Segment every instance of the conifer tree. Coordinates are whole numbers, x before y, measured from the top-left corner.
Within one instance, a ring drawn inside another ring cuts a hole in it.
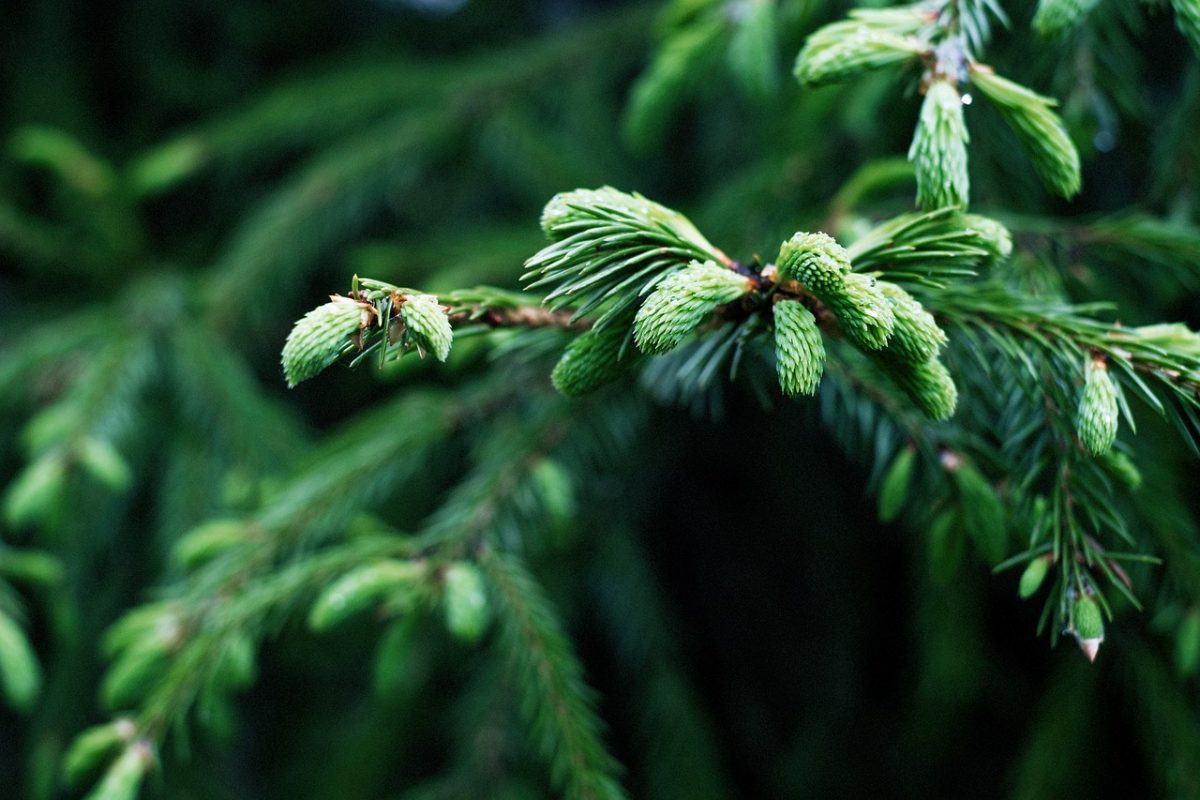
[[[5,703],[0,783],[33,800],[67,797],[713,798],[767,796],[1200,796],[1200,541],[1195,480],[1200,459],[1200,230],[1197,226],[1200,4],[1065,0],[924,0],[898,5],[788,0],[668,0],[585,14],[573,4],[491,3],[298,4],[288,26],[241,3],[207,10],[172,0],[150,11],[118,7],[99,29],[137,34],[93,53],[82,7],[45,1],[10,31],[0,195],[0,344],[0,695]],[[212,25],[229,56],[210,66],[164,32]],[[1121,773],[1106,754],[1127,749],[1139,768]],[[111,63],[137,78],[109,86]]]

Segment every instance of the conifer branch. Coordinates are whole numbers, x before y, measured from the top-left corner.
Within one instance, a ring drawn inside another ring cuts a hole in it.
[[[811,35],[797,58],[795,74],[802,84],[813,86],[840,81],[866,70],[921,64],[920,87],[925,98],[909,154],[918,175],[918,204],[929,211],[945,205],[966,208],[968,182],[966,145],[969,140],[963,108],[973,98],[962,93],[959,87],[969,81],[997,106],[1028,150],[1038,174],[1052,191],[1069,198],[1080,190],[1079,155],[1053,108],[1055,102],[994,74],[992,68],[978,62],[977,56],[990,34],[990,17],[1007,24],[1003,10],[992,0],[938,0],[886,9],[853,9],[848,20],[827,25]]]
[[[1073,638],[1091,660],[1105,644],[1119,671],[1075,665],[1052,681],[1015,783],[1019,794],[1064,788],[1062,756],[1105,753],[1092,717],[1114,674],[1128,682],[1147,773],[1161,794],[1196,795],[1197,744],[1185,690],[1200,669],[1200,536],[1187,503],[1194,464],[1146,408],[1174,424],[1200,453],[1200,334],[1179,323],[1143,324],[1185,315],[1200,280],[1200,233],[1193,223],[1197,67],[1169,80],[1143,67],[1179,42],[1120,0],[1039,0],[1030,30],[991,40],[1007,20],[998,0],[927,0],[854,9],[801,42],[793,73],[808,88],[865,77],[864,91],[777,96],[779,45],[814,20],[811,5],[762,0],[680,0],[661,4],[653,48],[616,118],[655,10],[645,5],[568,27],[546,16],[525,41],[449,17],[421,22],[421,31],[466,31],[470,52],[419,37],[433,64],[379,25],[359,57],[321,33],[314,42],[335,67],[311,74],[298,39],[263,33],[258,18],[216,13],[235,56],[198,73],[158,35],[126,42],[140,103],[109,103],[112,86],[75,74],[66,15],[34,14],[36,37],[12,36],[14,63],[51,65],[44,92],[14,95],[0,210],[0,250],[16,270],[0,277],[0,426],[5,524],[35,545],[0,548],[0,700],[21,715],[0,772],[23,775],[14,792],[50,796],[53,771],[93,800],[132,800],[151,783],[167,745],[235,732],[236,695],[256,680],[263,646],[302,627],[364,645],[378,631],[377,699],[322,760],[310,791],[329,796],[396,791],[413,799],[549,792],[577,800],[626,796],[571,629],[601,622],[602,672],[616,674],[613,752],[630,754],[630,792],[696,798],[752,791],[717,758],[705,699],[692,690],[659,584],[646,554],[620,528],[626,516],[659,520],[664,510],[631,485],[672,446],[680,408],[762,429],[747,406],[756,400],[787,427],[812,416],[862,469],[882,521],[902,521],[913,536],[918,718],[894,740],[926,753],[928,731],[953,736],[945,721],[970,710],[1008,638],[987,636],[979,570],[962,569],[968,550],[1041,611],[1038,633]],[[1120,181],[1078,199],[1070,216],[1002,216],[1009,225],[968,212],[970,190],[996,208],[1028,189],[979,106],[992,105],[1052,195],[1079,196],[1084,166],[1071,136],[1086,135],[1090,175],[1160,175],[1124,201],[1153,211],[1083,217],[1122,199]],[[312,431],[291,416],[255,352],[278,339],[278,313],[333,268],[358,277],[296,323],[280,354],[288,385],[377,358],[383,382],[360,374],[344,392],[312,384],[286,398],[312,415]],[[884,113],[905,96],[918,120],[909,147],[865,165],[837,191],[828,172],[896,125]],[[1200,2],[1170,0],[1159,5],[1200,52]],[[787,434],[737,438],[733,456],[776,459]],[[169,790],[211,795],[223,769],[167,777]],[[704,220],[603,184],[655,186]],[[812,753],[801,738],[774,747],[788,773]],[[545,206],[541,230],[512,222],[532,204],[570,186]],[[201,120],[139,153],[147,136],[174,119]],[[97,694],[110,720],[91,717],[95,655],[109,660]],[[620,130],[636,149],[673,142],[660,158],[629,161]],[[1147,640],[1120,616],[1152,601]],[[260,81],[267,90],[231,112],[218,106]],[[1050,76],[1032,46],[1070,51]],[[589,590],[597,605],[577,621],[564,612]],[[1155,127],[1152,147],[1123,147],[1130,133]],[[61,119],[62,129],[23,124],[41,109]],[[437,687],[464,684],[450,709]],[[377,9],[366,23],[417,12]],[[95,154],[135,152],[124,165]],[[669,131],[687,105],[689,129]],[[501,49],[475,53],[477,35]],[[277,82],[278,68],[310,77]]]
[[[533,730],[535,745],[549,765],[552,783],[568,800],[610,800],[626,797],[618,780],[618,767],[601,741],[601,724],[595,713],[593,696],[583,681],[582,669],[557,621],[557,617],[542,592],[517,557],[485,549],[480,559],[496,602],[501,648],[511,665],[521,696],[521,711]]]

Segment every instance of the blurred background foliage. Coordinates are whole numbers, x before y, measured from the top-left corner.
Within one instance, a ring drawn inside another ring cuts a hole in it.
[[[697,409],[677,406],[667,390],[570,405],[549,390],[547,362],[487,347],[460,347],[445,369],[411,359],[378,371],[334,369],[288,393],[277,358],[292,321],[359,273],[434,292],[479,283],[516,288],[522,261],[543,244],[537,214],[553,193],[611,183],[683,209],[732,256],[766,258],[795,229],[848,230],[912,206],[912,175],[904,161],[919,103],[892,74],[876,73],[843,86],[802,91],[787,68],[807,35],[851,6],[834,0],[723,3],[724,20],[686,42],[657,38],[689,4],[487,0],[91,3],[37,0],[8,9],[0,37],[0,479],[5,485],[0,581],[7,704],[0,711],[0,791],[5,797],[66,798],[60,763],[73,736],[129,705],[150,672],[106,678],[104,633],[127,609],[161,598],[190,604],[282,577],[285,566],[370,552],[372,532],[475,525],[482,506],[505,541],[518,542],[576,647],[630,797],[1200,797],[1197,655],[1200,645],[1196,462],[1169,428],[1147,415],[1134,443],[1146,481],[1135,497],[1153,550],[1174,565],[1137,572],[1146,612],[1122,612],[1096,665],[1035,635],[1038,607],[1016,600],[1016,576],[952,557],[931,530],[876,523],[871,407],[848,396],[764,409],[736,388]],[[364,616],[326,634],[306,631],[303,617],[328,575],[313,567],[266,612],[192,620],[219,647],[244,632],[258,673],[212,691],[187,686],[188,663],[146,703],[152,723],[176,727],[143,794],[171,798],[552,797],[552,790],[492,648],[462,644],[425,615],[404,626]],[[1164,5],[1104,0],[1081,29],[1050,43],[1029,31],[1033,2],[1005,2],[1013,25],[997,32],[984,60],[1058,99],[1084,162],[1084,193],[1071,203],[1048,197],[995,112],[971,110],[973,208],[1006,220],[1037,277],[1075,301],[1113,300],[1128,324],[1178,319],[1198,328],[1200,68]],[[241,546],[216,584],[190,583],[176,543],[200,524],[224,524]],[[171,703],[200,696],[200,732],[177,723]],[[740,24],[761,5],[775,11],[769,25]],[[494,497],[514,469],[536,477]]]

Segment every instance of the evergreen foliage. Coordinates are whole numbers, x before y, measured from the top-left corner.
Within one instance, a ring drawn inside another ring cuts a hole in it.
[[[903,796],[1200,796],[1200,541],[1195,480],[1200,448],[1200,236],[1194,130],[1200,118],[1200,3],[1125,4],[1111,0],[928,0],[892,6],[789,0],[670,0],[587,15],[572,3],[298,3],[288,19],[242,4],[92,10],[43,0],[2,33],[5,152],[0,163],[0,726],[0,785],[29,800],[173,797],[624,798]],[[212,34],[224,57],[200,65],[194,47]],[[1117,749],[1137,751],[1126,774],[1108,762]],[[1003,744],[973,742],[978,729],[1002,731]],[[1069,636],[1086,655],[1044,647]]]

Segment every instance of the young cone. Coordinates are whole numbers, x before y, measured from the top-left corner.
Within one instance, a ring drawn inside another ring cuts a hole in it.
[[[564,395],[574,397],[585,395],[614,380],[635,360],[635,356],[628,354],[622,359],[621,354],[628,332],[628,325],[614,323],[598,329],[594,328],[576,337],[567,347],[554,369],[551,378],[555,387]]]
[[[976,65],[971,72],[971,82],[995,105],[1015,132],[1032,159],[1035,170],[1049,189],[1067,199],[1078,193],[1081,187],[1081,170],[1078,152],[1070,139],[1060,118],[1053,110],[1057,102],[996,74],[988,67]]]
[[[637,312],[634,323],[634,336],[639,349],[648,354],[661,354],[676,348],[718,307],[738,299],[752,290],[753,285],[750,278],[711,262],[695,262],[673,273],[659,283]]]
[[[289,388],[316,375],[356,347],[352,337],[364,326],[371,324],[375,315],[374,306],[347,297],[331,295],[331,302],[321,305],[309,312],[295,324],[286,341],[280,358]]]
[[[779,280],[797,280],[819,295],[825,292],[839,290],[844,282],[844,276],[850,272],[851,264],[848,254],[831,236],[822,232],[809,233],[799,232],[782,244],[776,263]]]
[[[314,631],[323,631],[333,627],[356,613],[401,595],[421,579],[425,571],[424,563],[416,561],[386,560],[358,568],[343,576],[324,589],[310,611],[308,623]]]
[[[444,306],[439,305],[436,296],[424,294],[405,295],[404,301],[399,308],[399,316],[404,326],[404,337],[406,342],[416,347],[420,356],[424,356],[425,351],[431,351],[439,361],[445,361],[450,351],[453,338],[453,332]]]
[[[814,316],[800,301],[783,300],[774,304],[775,340],[778,378],[782,389],[787,396],[814,395],[821,379],[826,355],[822,338]]]
[[[1043,583],[1049,571],[1051,564],[1050,560],[1042,555],[1030,561],[1019,580],[1018,594],[1021,599],[1028,599],[1036,593]]]
[[[888,343],[888,351],[907,361],[914,363],[924,363],[936,355],[940,348],[946,344],[947,336],[921,304],[899,285],[879,280],[876,285],[891,305],[895,318],[895,324],[892,336]]]
[[[839,81],[864,71],[877,69],[912,59],[926,50],[927,46],[916,34],[932,20],[927,10],[914,6],[886,9],[858,9],[851,12],[851,18],[825,26],[809,37],[796,60],[794,74],[803,85],[816,86]]]
[[[856,272],[844,276],[841,290],[828,292],[821,298],[838,318],[844,333],[849,340],[863,350],[880,350],[887,344],[896,326],[896,319],[892,305],[882,292],[873,277]]]
[[[1108,452],[1115,440],[1118,431],[1119,413],[1116,387],[1108,373],[1106,362],[1102,357],[1096,357],[1088,360],[1085,369],[1085,382],[1080,401],[1077,424],[1078,434],[1086,450],[1094,456],[1102,455]]]
[[[889,351],[875,355],[875,361],[896,383],[928,418],[935,421],[947,419],[953,415],[957,405],[957,388],[948,370],[938,358],[934,357],[923,363],[912,363],[895,358]]]
[[[1088,657],[1089,661],[1094,662],[1101,644],[1104,640],[1104,625],[1102,612],[1098,604],[1092,598],[1084,596],[1075,601],[1072,611],[1073,615],[1071,632],[1075,637],[1082,652]]]
[[[444,576],[444,609],[447,628],[455,637],[467,642],[477,641],[484,632],[491,618],[491,611],[484,588],[484,581],[478,568],[467,562],[456,562],[447,569]]]
[[[969,187],[967,148],[969,137],[964,118],[962,97],[955,85],[943,80],[935,80],[929,86],[924,99],[908,158],[915,165],[918,205],[926,211],[950,206],[964,208],[968,205]]]

